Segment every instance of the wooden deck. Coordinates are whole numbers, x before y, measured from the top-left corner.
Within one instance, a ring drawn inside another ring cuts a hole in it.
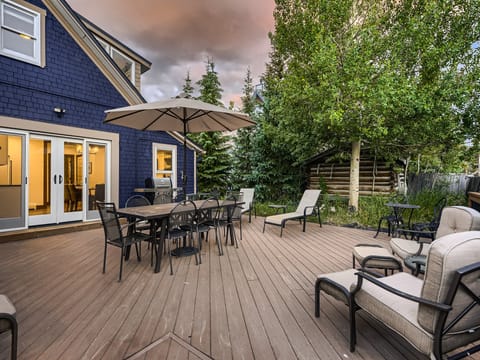
[[[230,245],[224,248],[225,255],[220,257],[212,240],[204,246],[201,265],[195,266],[194,257],[174,258],[174,276],[169,275],[167,260],[162,263],[161,273],[153,274],[146,247],[144,257],[140,263],[133,259],[126,263],[122,282],[118,284],[119,249],[108,247],[107,273],[102,275],[103,229],[96,229],[29,240],[0,244],[0,292],[8,295],[17,307],[19,326],[19,359],[124,359],[150,345],[140,359],[330,359],[420,359],[424,358],[389,331],[364,315],[358,322],[358,343],[356,352],[349,353],[347,309],[344,304],[322,294],[321,318],[314,318],[314,282],[318,274],[345,269],[351,266],[351,248],[355,243],[367,242],[388,244],[386,235],[373,239],[373,232],[325,225],[322,229],[316,224],[308,224],[306,233],[302,233],[300,224],[293,222],[288,224],[281,239],[277,227],[268,226],[262,235],[263,217],[243,222],[243,238],[238,249]],[[9,339],[4,336],[0,339],[0,359],[7,359]]]

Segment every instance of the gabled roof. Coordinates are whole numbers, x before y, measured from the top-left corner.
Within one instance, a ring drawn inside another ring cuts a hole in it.
[[[106,42],[113,45],[138,63],[140,64],[142,74],[147,71],[151,68],[151,62],[130,48],[110,34],[105,31],[89,20],[77,12],[76,13],[77,15],[88,29],[99,37]]]
[[[80,17],[70,6],[65,0],[41,0],[44,4],[71,36],[90,59],[95,63],[98,68],[130,105],[145,103],[146,101],[138,90],[119,68],[113,60],[105,51],[84,23]],[[188,146],[197,152],[203,152],[203,150],[191,141],[187,141]],[[183,143],[183,136],[176,132],[166,132],[179,141]]]

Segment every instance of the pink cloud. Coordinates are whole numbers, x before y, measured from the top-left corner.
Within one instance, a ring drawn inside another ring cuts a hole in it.
[[[255,82],[263,74],[270,50],[268,32],[273,30],[273,18],[274,0],[245,0],[240,2],[235,0],[164,0],[160,2],[153,2],[149,0],[123,1],[113,0],[66,0],[78,12],[152,62],[152,68],[142,77],[143,93],[147,100],[155,100],[176,95],[183,84],[187,70],[195,83],[205,71],[205,63],[207,56],[213,58],[224,93],[223,99],[226,104],[233,99],[238,107],[247,68],[251,69]]]

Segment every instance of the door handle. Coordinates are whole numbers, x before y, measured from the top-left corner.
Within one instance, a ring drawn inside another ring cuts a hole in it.
[[[62,175],[59,175],[59,184],[62,184],[63,180],[63,179]]]
[[[56,184],[56,179],[57,177],[55,173],[54,178],[54,184]]]

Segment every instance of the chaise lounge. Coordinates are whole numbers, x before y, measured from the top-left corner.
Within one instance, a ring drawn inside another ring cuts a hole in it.
[[[285,225],[288,220],[298,220],[303,221],[303,233],[306,229],[306,223],[307,217],[313,215],[317,214],[320,227],[322,226],[321,222],[320,213],[320,209],[317,204],[320,194],[321,190],[305,190],[301,200],[295,212],[286,213],[274,215],[266,217],[264,221],[263,232],[265,231],[265,225],[268,224],[282,227],[281,228],[280,237],[282,236]]]

